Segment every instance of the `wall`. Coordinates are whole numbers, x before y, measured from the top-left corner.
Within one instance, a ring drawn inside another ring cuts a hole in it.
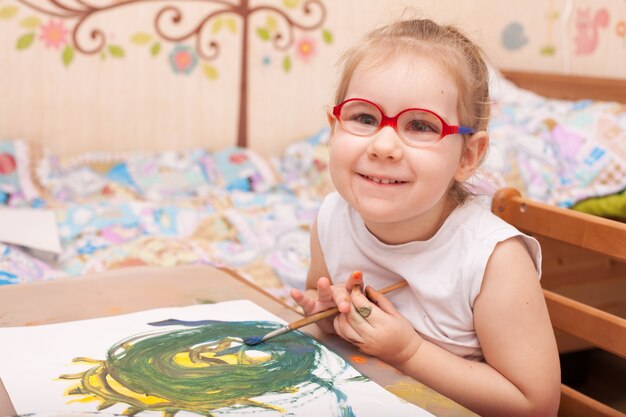
[[[243,19],[234,12],[216,15],[202,26],[203,20],[224,8],[242,1],[187,1],[93,0],[82,4],[104,7],[102,11],[82,8],[76,0],[61,1],[69,11],[52,7],[49,0],[1,0],[0,5],[0,138],[21,138],[41,143],[54,152],[67,154],[100,150],[156,150],[201,147],[216,149],[237,143]],[[520,0],[504,2],[494,0],[434,1],[366,0],[319,0],[327,11],[323,20],[311,0],[250,0],[249,7],[270,5],[279,11],[259,10],[248,17],[248,144],[265,154],[276,154],[288,143],[311,135],[325,124],[325,106],[331,101],[336,80],[335,64],[340,53],[367,30],[402,17],[430,17],[440,22],[456,24],[483,46],[495,66],[509,69],[626,78],[626,0]],[[289,38],[288,22],[281,13],[293,20],[293,41],[287,50],[279,49]],[[218,57],[210,60],[212,41],[219,46]],[[172,6],[179,7],[181,20],[174,22]],[[297,25],[313,25],[317,28],[309,31],[297,29]],[[309,15],[302,13],[307,2],[312,7]],[[281,33],[277,47],[271,37]],[[104,42],[100,48],[98,33],[100,29]],[[160,11],[163,18],[156,24]]]

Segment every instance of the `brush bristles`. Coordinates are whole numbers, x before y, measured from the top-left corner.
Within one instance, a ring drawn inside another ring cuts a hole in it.
[[[263,341],[263,337],[259,336],[250,336],[252,337],[247,337],[243,339],[243,341],[246,345],[251,346],[255,346],[259,344]]]

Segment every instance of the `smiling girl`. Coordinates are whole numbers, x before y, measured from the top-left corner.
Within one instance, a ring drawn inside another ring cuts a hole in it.
[[[311,259],[306,294],[293,289],[292,296],[308,315],[336,305],[342,313],[320,324],[324,331],[335,333],[368,354],[374,355],[482,416],[555,416],[559,405],[560,373],[556,344],[539,281],[542,255],[538,243],[491,213],[470,191],[465,182],[473,176],[488,148],[489,138],[486,131],[489,113],[488,72],[479,48],[453,27],[439,25],[429,20],[401,21],[370,33],[363,42],[346,52],[335,103],[330,112],[330,173],[337,192],[326,196],[311,231]],[[410,285],[386,297],[374,291],[405,278]],[[354,271],[362,271],[370,286],[361,291],[360,275]]]

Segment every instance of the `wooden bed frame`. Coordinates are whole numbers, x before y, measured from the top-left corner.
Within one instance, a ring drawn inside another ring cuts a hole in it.
[[[536,237],[541,243],[543,254],[543,268],[542,285],[561,354],[597,347],[621,358],[626,359],[626,248],[626,224],[544,204],[524,198],[516,190],[506,189],[498,192],[494,197],[492,211],[520,229]],[[591,99],[626,103],[626,79],[612,79],[524,72],[503,70],[503,75],[518,86],[546,97],[570,100]],[[563,384],[559,417],[617,417],[626,415]]]
[[[566,99],[568,100],[591,99],[626,103],[626,79],[615,79],[594,77],[561,75],[557,74],[505,70],[501,70],[502,74],[508,79],[520,87],[537,93],[550,98]]]

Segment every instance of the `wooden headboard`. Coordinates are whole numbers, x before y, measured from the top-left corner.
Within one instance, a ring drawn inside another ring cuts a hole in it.
[[[566,99],[568,100],[591,99],[626,103],[626,79],[620,79],[593,77],[552,74],[548,73],[501,70],[503,75],[518,86],[550,98]]]

